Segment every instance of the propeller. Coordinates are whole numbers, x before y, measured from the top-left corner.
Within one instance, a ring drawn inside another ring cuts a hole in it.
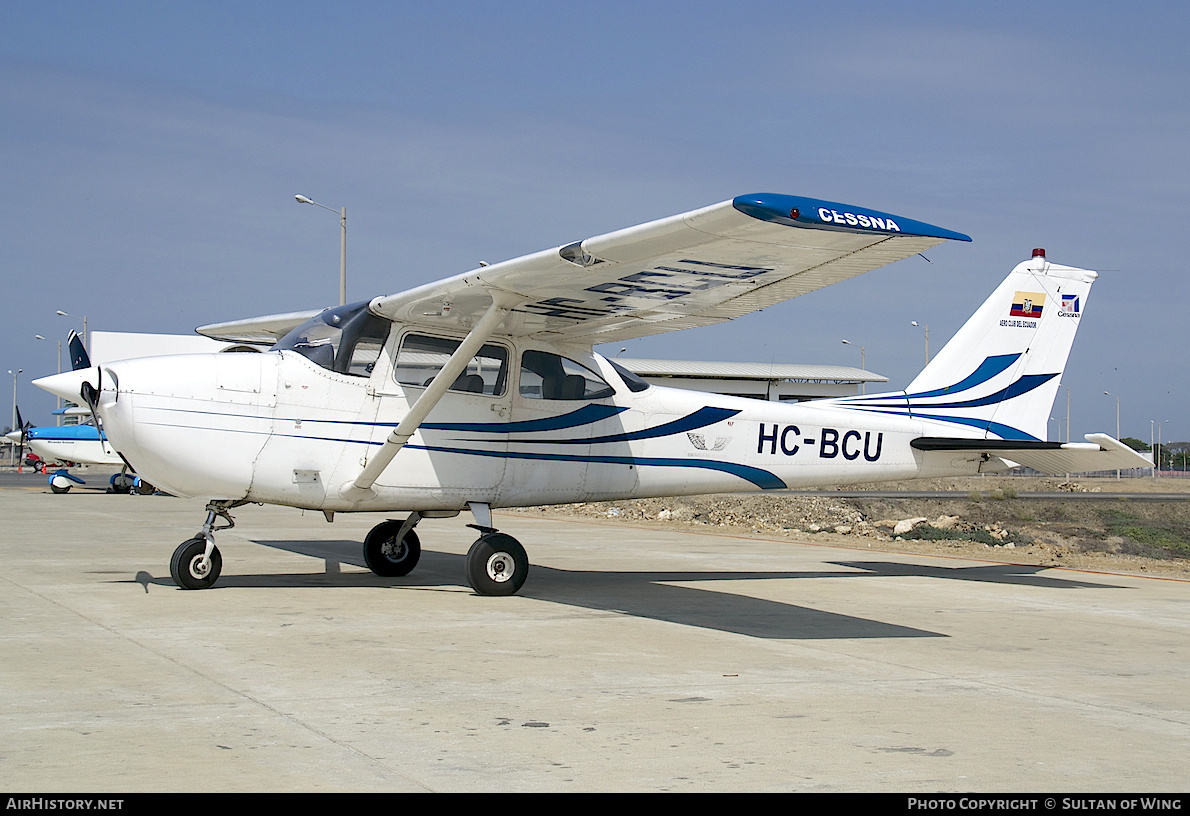
[[[98,402],[102,391],[103,369],[97,367],[97,385],[93,386],[88,382],[84,381],[80,388],[80,396],[90,409],[95,425],[98,430],[101,443],[106,440],[101,417],[98,410]]]
[[[19,433],[17,463],[18,461],[18,473],[23,473],[24,451],[28,434],[28,429],[32,426],[32,422],[24,422],[19,411],[19,406],[14,406],[16,414],[17,422]]]

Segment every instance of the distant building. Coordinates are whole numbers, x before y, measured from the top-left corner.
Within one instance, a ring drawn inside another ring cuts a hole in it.
[[[201,353],[242,350],[249,351],[260,351],[258,347],[218,341],[198,335],[188,335],[92,331],[90,335],[88,352],[92,364],[103,364],[119,360],[161,355]]]

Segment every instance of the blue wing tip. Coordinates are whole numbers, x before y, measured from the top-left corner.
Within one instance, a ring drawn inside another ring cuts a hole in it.
[[[790,226],[852,231],[861,233],[898,234],[931,237],[970,242],[971,238],[964,234],[919,221],[867,208],[805,197],[770,193],[759,193],[739,196],[733,200],[733,206],[742,213],[758,219]]]

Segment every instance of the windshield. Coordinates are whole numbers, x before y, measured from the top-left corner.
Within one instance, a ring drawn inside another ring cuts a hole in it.
[[[352,376],[369,377],[387,337],[390,325],[389,321],[371,314],[367,309],[367,301],[357,303],[330,308],[292,330],[272,347],[273,351],[291,350],[303,355],[321,367]]]

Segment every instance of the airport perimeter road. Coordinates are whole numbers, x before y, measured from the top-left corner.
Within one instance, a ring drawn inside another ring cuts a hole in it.
[[[496,523],[526,544],[534,568],[520,597],[476,597],[463,583],[463,556],[474,537],[466,516],[421,524],[422,565],[407,579],[378,579],[362,566],[359,541],[379,516],[340,516],[332,526],[318,513],[250,506],[236,510],[237,527],[220,535],[224,577],[209,591],[178,591],[167,576],[170,553],[202,523],[201,500],[0,489],[0,778],[4,789],[49,792],[392,790],[396,791],[1185,791],[1190,785],[1190,583],[885,553],[497,514]]]

